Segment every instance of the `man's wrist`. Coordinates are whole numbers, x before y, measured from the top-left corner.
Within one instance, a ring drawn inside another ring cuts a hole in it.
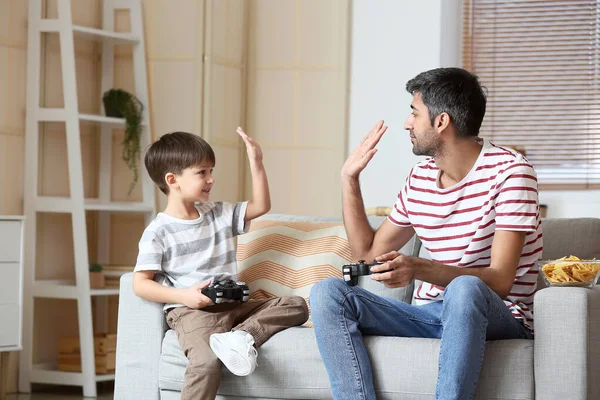
[[[355,186],[359,186],[359,177],[357,176],[353,176],[345,174],[342,174],[341,176],[342,184],[344,185],[348,185],[353,187]]]

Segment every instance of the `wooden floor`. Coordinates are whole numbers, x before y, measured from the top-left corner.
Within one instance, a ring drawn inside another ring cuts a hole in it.
[[[89,400],[90,398],[83,397],[81,387],[34,385],[32,393],[12,394],[7,394],[6,400],[81,400],[85,399]],[[113,395],[114,383],[110,382],[98,384],[98,395],[97,400],[112,400],[114,396]]]

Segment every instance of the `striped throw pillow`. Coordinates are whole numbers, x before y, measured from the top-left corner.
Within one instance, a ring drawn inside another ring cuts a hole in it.
[[[337,222],[288,221],[260,219],[253,222],[250,232],[238,237],[237,257],[238,273],[238,280],[246,282],[251,290],[250,298],[268,298],[295,295],[300,296],[307,300],[313,285],[320,280],[330,277],[342,277],[341,266],[353,260],[343,223]],[[305,325],[312,326],[310,319]]]

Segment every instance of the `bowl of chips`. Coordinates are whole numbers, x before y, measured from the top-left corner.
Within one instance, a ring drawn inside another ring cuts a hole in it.
[[[549,286],[584,287],[593,287],[596,283],[600,274],[600,260],[582,260],[575,256],[570,256],[555,260],[541,260],[537,262],[545,282]]]

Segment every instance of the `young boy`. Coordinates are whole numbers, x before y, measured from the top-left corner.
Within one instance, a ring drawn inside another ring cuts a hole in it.
[[[250,164],[253,191],[252,200],[235,204],[208,201],[214,184],[213,169],[215,165],[215,155],[209,144],[198,136],[183,132],[176,132],[164,135],[150,147],[145,157],[145,165],[151,178],[168,198],[167,207],[146,227],[139,244],[139,253],[133,280],[134,293],[147,300],[166,304],[164,308],[168,325],[177,332],[179,342],[189,362],[185,374],[181,400],[215,398],[221,378],[221,361],[233,374],[244,376],[253,372],[256,366],[257,348],[278,331],[304,323],[309,316],[305,300],[297,296],[271,299],[251,300],[245,303],[221,303],[216,305],[200,291],[211,283],[236,278],[236,250],[233,237],[248,231],[250,221],[270,211],[270,197],[266,173],[262,160],[263,156],[259,144],[238,128],[237,132],[245,142]]]

